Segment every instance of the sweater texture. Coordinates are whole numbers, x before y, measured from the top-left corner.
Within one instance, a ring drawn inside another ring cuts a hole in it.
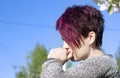
[[[62,67],[62,62],[61,64],[60,60],[56,59],[48,59],[43,63],[42,68],[41,76],[39,77],[44,78],[120,78],[118,77],[117,77],[118,71],[118,67],[114,60],[113,59],[113,58],[107,55],[102,55],[104,56],[99,56],[91,57],[87,59],[82,61],[80,64],[75,67],[72,67],[68,68],[65,72]]]

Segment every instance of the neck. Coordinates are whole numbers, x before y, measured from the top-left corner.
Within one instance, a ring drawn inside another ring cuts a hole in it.
[[[103,51],[99,49],[92,49],[91,48],[90,53],[88,57],[88,58],[96,56],[101,56],[105,53],[101,52]]]

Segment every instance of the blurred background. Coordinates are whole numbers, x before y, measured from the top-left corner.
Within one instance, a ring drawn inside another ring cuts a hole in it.
[[[119,7],[118,10],[115,10],[114,7],[117,3],[118,6],[118,2],[113,2],[116,1],[120,1],[118,0],[111,0],[111,3],[106,5],[104,4],[104,0],[33,0],[0,0],[0,78],[39,78],[39,77],[41,70],[41,66],[42,62],[46,59],[47,54],[51,48],[61,47],[63,43],[63,42],[59,33],[55,30],[56,21],[66,8],[73,5],[90,5],[95,7],[101,11],[104,17],[105,21],[105,29],[103,37],[103,43],[102,48],[106,54],[112,54],[114,58],[117,62],[119,66],[120,56],[120,18]],[[77,63],[73,64],[69,61],[67,67],[73,66],[76,65],[76,64]]]

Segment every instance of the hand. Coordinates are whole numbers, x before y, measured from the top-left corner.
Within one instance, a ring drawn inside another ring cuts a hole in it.
[[[63,48],[54,48],[56,49],[51,49],[48,55],[48,58],[54,58],[59,59],[62,63],[63,64],[68,60],[71,58],[72,58],[72,52],[68,52],[67,49]]]

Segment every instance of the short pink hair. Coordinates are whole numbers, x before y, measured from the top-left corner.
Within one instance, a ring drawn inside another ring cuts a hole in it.
[[[57,21],[56,24],[56,28],[60,33],[62,37],[67,43],[71,48],[79,47],[78,48],[81,46],[82,37],[85,38],[87,37],[89,32],[92,31],[94,31],[96,34],[95,47],[100,47],[102,43],[102,39],[104,28],[104,21],[103,16],[97,9],[87,5],[85,6],[78,6],[68,7],[65,11]]]

